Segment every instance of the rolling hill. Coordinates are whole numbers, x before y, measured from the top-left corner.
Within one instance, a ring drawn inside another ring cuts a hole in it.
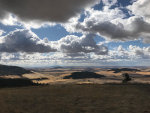
[[[31,71],[23,68],[22,67],[14,66],[0,65],[0,76],[9,75],[19,75],[20,76],[24,74],[33,73]]]

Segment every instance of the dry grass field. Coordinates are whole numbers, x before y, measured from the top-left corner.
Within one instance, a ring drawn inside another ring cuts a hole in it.
[[[31,80],[35,83],[46,84],[83,84],[97,84],[114,83],[122,83],[123,78],[122,75],[124,73],[128,73],[132,79],[131,83],[144,83],[149,84],[150,82],[150,69],[148,68],[122,68],[124,67],[116,68],[93,68],[95,67],[89,68],[80,67],[72,68],[65,68],[59,67],[61,68],[47,68],[31,69],[31,73],[27,73],[20,75],[1,75],[0,78],[12,78],[10,79],[26,78]],[[91,78],[86,78],[82,77],[82,79],[71,79],[73,78],[67,79],[63,79],[66,77],[71,75],[72,73],[77,72],[85,72],[83,71],[93,72],[97,74],[105,76],[106,77],[99,78],[89,77]]]
[[[122,75],[124,73],[128,73],[132,78],[131,84],[132,83],[144,83],[149,84],[150,82],[150,72],[149,68],[114,68],[85,68],[81,67],[77,68],[64,68],[60,67],[62,68],[54,68],[38,69],[34,69],[33,72],[35,73],[27,74],[22,75],[23,77],[31,79],[36,79],[32,81],[36,83],[55,84],[66,84],[70,83],[79,84],[90,84],[88,83],[94,84],[92,83],[97,84],[114,83],[121,83],[123,78]],[[76,79],[62,79],[65,77],[70,75],[75,72],[81,72],[84,71],[94,72],[98,74],[106,76],[103,78],[94,78]],[[39,78],[46,78],[48,79],[35,80]]]
[[[150,113],[150,81],[150,72],[149,68],[137,68],[139,69],[131,68],[129,69],[127,68],[70,68],[49,68],[45,69],[31,69],[30,73],[20,74],[21,75],[13,74],[9,75],[9,74],[4,75],[4,74],[0,76],[0,79],[3,85],[8,84],[4,87],[0,86],[0,113]],[[132,79],[129,83],[122,84],[123,77],[122,74],[124,73],[128,73]],[[8,81],[10,83],[4,83]],[[42,85],[46,83],[48,85]],[[13,84],[13,86],[10,85]]]
[[[68,84],[66,85],[60,85],[38,86],[34,87],[32,86],[28,87],[14,88],[1,88],[0,91],[0,107],[1,105],[0,113],[150,113],[150,85],[142,85],[138,84],[134,85],[129,84],[123,85],[108,84],[102,85],[94,84],[82,85]]]

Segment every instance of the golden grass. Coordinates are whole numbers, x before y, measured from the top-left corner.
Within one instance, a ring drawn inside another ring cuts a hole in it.
[[[150,75],[150,72],[146,72],[144,71],[142,72],[136,72],[137,74],[144,75]]]
[[[22,75],[22,77],[30,79],[37,79],[41,78],[41,79],[42,80],[33,80],[34,83],[49,84],[66,84],[70,83],[77,84],[83,84],[90,83],[97,84],[114,83],[121,83],[123,78],[121,77],[122,73],[129,73],[131,75],[136,75],[140,76],[141,74],[141,77],[139,78],[134,77],[132,80],[132,82],[146,83],[150,83],[150,77],[145,77],[142,75],[150,75],[150,72],[145,70],[141,70],[140,72],[130,71],[123,71],[118,73],[114,73],[114,71],[108,71],[105,69],[95,68],[97,74],[103,75],[107,77],[106,78],[96,79],[81,79],[77,80],[71,79],[62,79],[66,76],[71,75],[71,73],[75,72],[80,70],[81,71],[85,69],[80,68],[82,69],[71,69],[73,70],[65,69],[44,69],[46,70],[39,72],[41,71],[36,72],[34,71],[33,73],[27,74]],[[6,76],[1,76],[1,78],[21,78],[21,76],[13,75],[14,76],[10,75]],[[42,79],[42,78],[48,78],[46,79]],[[56,71],[59,70],[59,72]],[[55,71],[57,72],[52,72]]]
[[[142,85],[138,84],[134,85],[114,85],[116,84],[108,85],[102,85],[94,84],[96,85],[91,84],[81,85],[68,84],[66,85],[53,85],[41,87],[42,86],[35,87],[13,88],[4,88],[0,90],[0,113],[149,113],[150,111],[150,95],[149,97],[150,86],[148,85]]]

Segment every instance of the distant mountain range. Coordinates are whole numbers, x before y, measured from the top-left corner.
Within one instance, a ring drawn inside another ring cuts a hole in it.
[[[0,76],[7,75],[19,75],[20,76],[24,74],[33,73],[31,71],[23,68],[22,67],[14,66],[0,65]]]

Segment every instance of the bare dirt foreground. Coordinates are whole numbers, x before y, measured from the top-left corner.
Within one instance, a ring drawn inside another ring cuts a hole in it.
[[[150,95],[149,97],[150,91],[150,85],[142,85],[138,84],[134,85],[129,84],[123,85],[107,84],[103,85],[95,84],[86,84],[82,85],[68,84],[66,85],[60,85],[38,86],[34,87],[32,86],[28,87],[12,88],[1,88],[0,91],[0,113],[150,113]]]

